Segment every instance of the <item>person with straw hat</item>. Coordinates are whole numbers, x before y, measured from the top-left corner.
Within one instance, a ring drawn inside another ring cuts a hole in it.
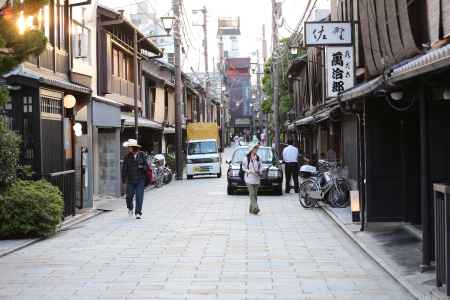
[[[123,146],[128,148],[128,152],[124,157],[122,169],[122,182],[127,185],[126,194],[126,202],[129,216],[133,216],[133,199],[136,195],[136,204],[134,213],[137,219],[141,219],[142,215],[142,210],[144,190],[148,165],[144,153],[140,149],[141,147],[135,139],[130,139],[122,144]]]
[[[253,214],[258,214],[260,210],[257,203],[257,197],[258,191],[260,184],[261,178],[262,164],[257,152],[259,145],[255,143],[250,145],[246,157],[242,163],[242,168],[245,173],[244,178],[248,188],[250,199],[250,203],[249,212]]]

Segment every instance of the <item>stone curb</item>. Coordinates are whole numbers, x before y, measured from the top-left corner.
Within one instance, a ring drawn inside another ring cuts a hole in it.
[[[93,209],[88,212],[83,214],[77,215],[63,222],[57,230],[57,232],[59,232],[67,229],[78,224],[89,220],[103,213],[105,211]]]
[[[22,249],[32,245],[40,241],[46,239],[44,238],[36,238],[27,241],[20,245],[2,252],[0,252],[0,258],[6,256]]]
[[[57,229],[55,234],[76,225],[87,221],[103,213],[103,211],[100,211],[96,210],[91,212],[83,214],[78,217],[76,216],[61,224]],[[39,237],[41,238],[30,239],[19,245],[15,247],[2,252],[0,252],[0,258],[8,255],[30,246],[40,241],[47,239],[46,237]]]
[[[338,226],[341,230],[345,232],[347,236],[351,238],[361,249],[392,277],[396,281],[402,286],[415,298],[420,300],[423,299],[434,299],[431,294],[427,296],[416,288],[388,265],[385,261],[371,250],[367,245],[357,238],[355,234],[327,207],[323,204],[321,207],[325,214],[329,216]]]

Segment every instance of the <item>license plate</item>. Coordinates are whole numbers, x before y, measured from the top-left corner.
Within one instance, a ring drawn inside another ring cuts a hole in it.
[[[209,172],[211,169],[211,167],[207,166],[203,166],[201,167],[194,167],[193,169],[194,173],[196,173]]]

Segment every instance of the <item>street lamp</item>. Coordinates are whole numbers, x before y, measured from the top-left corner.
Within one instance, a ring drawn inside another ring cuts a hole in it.
[[[142,37],[144,38],[139,39],[139,42],[145,39],[151,38],[155,38],[170,37],[170,33],[172,30],[175,18],[176,17],[166,16],[165,16],[160,18],[161,21],[164,29],[166,32],[166,34],[160,35],[150,35],[152,34]]]
[[[174,17],[166,16],[165,17],[161,17],[160,19],[167,34],[167,36],[169,36],[171,31],[173,27],[173,24],[175,19]]]

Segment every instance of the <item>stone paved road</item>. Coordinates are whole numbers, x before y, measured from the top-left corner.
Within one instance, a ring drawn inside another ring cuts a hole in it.
[[[138,220],[128,217],[125,209],[104,214],[66,232],[0,259],[0,299],[226,299],[397,299],[410,299],[409,295],[354,244],[319,210],[304,210],[297,204],[295,195],[279,197],[264,196],[260,198],[261,215],[257,216],[249,215],[247,196],[226,196],[225,191],[225,178],[175,182],[161,189],[147,192],[144,205],[144,219]]]

